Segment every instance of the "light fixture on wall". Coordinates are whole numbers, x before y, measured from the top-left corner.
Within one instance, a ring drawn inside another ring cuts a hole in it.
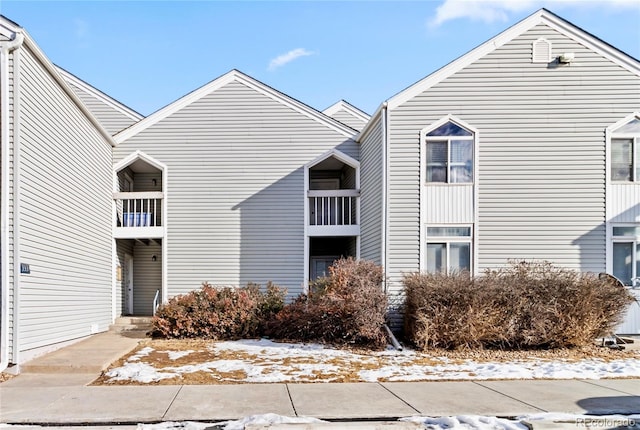
[[[157,181],[154,177],[154,179],[152,179],[152,184],[154,187],[157,186]]]
[[[154,253],[154,255],[152,255],[151,259],[153,262],[157,261],[157,257]]]
[[[575,53],[571,52],[566,52],[562,54],[558,57],[558,59],[559,63],[566,64],[568,64],[572,62],[575,58]]]

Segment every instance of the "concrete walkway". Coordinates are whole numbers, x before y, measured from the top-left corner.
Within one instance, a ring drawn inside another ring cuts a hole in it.
[[[138,340],[111,333],[103,333],[37,359],[22,368],[24,373],[0,385],[0,423],[14,424],[97,425],[128,424],[191,420],[202,421],[217,421],[238,419],[250,415],[270,413],[289,416],[308,416],[333,420],[388,420],[414,415],[441,416],[470,414],[507,417],[544,412],[591,414],[640,414],[640,380],[543,380],[456,382],[356,383],[203,385],[93,386],[88,385],[114,360],[134,348]]]

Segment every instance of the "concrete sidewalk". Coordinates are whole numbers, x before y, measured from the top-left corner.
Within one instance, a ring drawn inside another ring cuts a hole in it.
[[[308,416],[333,420],[388,420],[415,415],[436,416],[461,415],[482,415],[506,417],[545,412],[592,414],[640,414],[640,380],[549,380],[438,382],[279,384],[108,386],[88,386],[106,366],[135,347],[137,340],[112,333],[103,333],[40,358],[23,367],[24,373],[0,385],[0,423],[17,424],[90,424],[95,425],[148,423],[166,421],[215,421],[232,420],[251,415],[270,413],[288,416]]]

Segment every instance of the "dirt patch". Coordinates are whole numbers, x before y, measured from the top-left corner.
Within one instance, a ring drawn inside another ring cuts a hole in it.
[[[247,350],[241,348],[221,347],[216,342],[205,340],[155,340],[149,339],[141,342],[137,348],[111,365],[92,385],[175,385],[234,384],[252,382],[271,382],[266,375],[277,374],[280,382],[363,382],[363,372],[380,372],[378,382],[393,381],[397,374],[394,368],[419,369],[425,376],[423,380],[434,379],[447,380],[446,372],[441,376],[443,366],[463,366],[468,363],[520,363],[526,366],[542,362],[554,362],[571,363],[589,360],[609,361],[640,358],[638,351],[620,351],[593,346],[583,348],[536,351],[449,351],[437,350],[425,352],[399,353],[392,351],[383,353],[359,350],[336,350],[331,354],[318,354],[312,348],[308,350],[293,349],[285,344],[276,352],[258,347]],[[130,373],[133,366],[135,371],[152,373],[155,377],[143,382],[136,376],[113,376],[126,367]],[[471,368],[467,373],[470,378],[476,376]],[[385,374],[384,369],[391,369]]]
[[[2,383],[11,379],[16,376],[8,373],[0,372],[0,383]]]

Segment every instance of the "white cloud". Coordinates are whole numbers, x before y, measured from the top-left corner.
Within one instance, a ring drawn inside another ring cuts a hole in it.
[[[637,8],[639,4],[637,0],[605,0],[597,1],[571,0],[450,0],[444,0],[443,4],[437,7],[435,16],[428,20],[429,26],[436,27],[448,21],[458,19],[468,19],[488,23],[509,21],[509,14],[530,10],[535,10],[543,7],[554,8],[560,8],[564,6],[597,7]]]
[[[270,61],[268,68],[268,70],[274,70],[300,57],[313,55],[315,53],[302,48],[298,48],[290,51],[284,54],[278,56]]]

